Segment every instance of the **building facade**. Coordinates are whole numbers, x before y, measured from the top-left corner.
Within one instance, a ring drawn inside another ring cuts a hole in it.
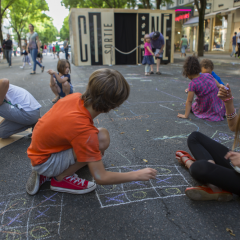
[[[234,34],[234,32],[240,32],[240,0],[207,0],[207,4],[206,8],[204,28],[204,45],[205,51],[211,51],[232,52],[232,37]],[[176,13],[175,24],[175,38],[174,40],[175,48],[178,49],[180,41],[182,35],[186,35],[189,41],[188,51],[196,52],[198,45],[198,12],[195,5],[193,0],[173,0],[173,4],[168,4],[166,9],[174,9],[176,12],[182,9],[182,12],[179,19]],[[188,18],[187,11],[190,13]]]

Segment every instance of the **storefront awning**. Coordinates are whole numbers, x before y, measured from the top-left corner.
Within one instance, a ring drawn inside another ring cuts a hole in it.
[[[220,11],[216,12],[213,12],[205,15],[205,18],[211,16],[217,15],[218,14],[222,12]]]
[[[228,11],[233,11],[240,8],[240,6],[232,8],[230,8],[226,10],[221,11],[221,13],[230,12]]]
[[[188,21],[183,24],[183,26],[187,26],[186,27],[190,25],[193,26],[197,26],[199,21],[199,17],[194,17],[188,20]]]

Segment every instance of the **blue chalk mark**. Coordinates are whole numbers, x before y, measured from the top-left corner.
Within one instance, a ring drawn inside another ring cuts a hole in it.
[[[139,181],[134,181],[136,182],[130,182],[130,184],[136,184],[141,186],[145,186],[147,185],[143,184]]]
[[[54,193],[56,194],[51,195],[53,196],[47,197],[44,195],[43,195],[45,198],[46,199],[41,202],[44,202],[49,200],[52,201],[57,201],[53,199],[50,199],[58,193]]]
[[[17,214],[17,216],[13,218],[9,217],[8,217],[11,221],[7,224],[9,225],[13,223],[14,222],[23,222],[19,220],[16,219],[18,218],[20,214]]]
[[[49,211],[48,210],[50,207],[49,208],[42,212],[38,211],[38,213],[41,213],[35,218],[33,219],[35,219],[43,215],[47,217],[49,217],[43,213],[47,212],[45,211]]]
[[[161,91],[159,92],[161,92],[168,95],[173,97],[176,98],[180,99],[184,101],[184,99],[177,97],[165,92]]]
[[[168,178],[164,179],[155,178],[158,180],[157,183],[163,182],[167,183],[171,183],[165,180],[171,179],[171,177]]]
[[[211,125],[206,122],[204,122],[205,124],[211,127],[213,127]]]
[[[118,199],[120,197],[124,195],[124,193],[119,195],[118,195],[114,197],[109,197],[105,196],[108,200],[105,201],[107,202],[112,201],[123,202],[125,201]]]
[[[137,116],[139,115],[135,114],[131,109],[130,111],[133,115]]]

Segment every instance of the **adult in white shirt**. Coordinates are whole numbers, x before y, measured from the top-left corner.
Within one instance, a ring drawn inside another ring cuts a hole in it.
[[[20,87],[10,84],[8,79],[4,78],[0,80],[0,116],[5,119],[0,123],[0,138],[7,138],[16,133],[24,131],[30,127],[33,127],[37,122],[40,117],[40,110],[41,106],[33,96],[26,90]]]
[[[238,53],[238,57],[240,57],[240,29],[239,27],[239,31],[236,37],[237,37]]]

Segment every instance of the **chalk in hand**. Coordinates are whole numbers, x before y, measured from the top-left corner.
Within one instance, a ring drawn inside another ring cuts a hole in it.
[[[225,86],[225,89],[228,90],[230,89]]]

